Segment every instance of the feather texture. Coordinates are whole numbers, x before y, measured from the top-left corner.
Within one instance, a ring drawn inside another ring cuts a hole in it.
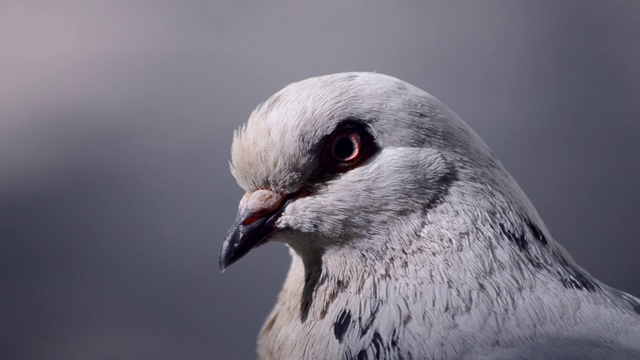
[[[261,188],[288,195],[307,188],[306,195],[288,203],[276,223],[277,230],[268,240],[284,242],[291,247],[292,264],[282,291],[259,336],[259,356],[264,359],[610,359],[640,359],[640,319],[638,299],[605,286],[580,267],[552,237],[529,200],[485,144],[458,116],[431,95],[399,79],[376,73],[343,73],[314,78],[291,84],[268,99],[253,112],[247,124],[236,132],[232,148],[232,173],[248,194]],[[345,173],[325,174],[319,162],[326,136],[336,130],[345,119],[359,122],[373,137],[379,149],[369,159]]]

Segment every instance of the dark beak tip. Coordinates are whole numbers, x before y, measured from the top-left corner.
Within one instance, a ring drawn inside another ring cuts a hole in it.
[[[227,234],[223,243],[220,248],[218,263],[221,272],[223,272],[232,264],[239,259],[236,249],[241,241],[241,225],[236,221],[230,229]]]
[[[218,263],[221,273],[223,273],[230,264],[228,262],[224,257],[223,255],[222,248],[219,257],[219,263]]]
[[[222,274],[227,268],[236,262],[246,254],[238,254],[232,249],[225,249],[227,244],[226,241],[221,248],[218,261],[219,268]]]
[[[290,198],[285,201],[279,201],[277,207],[273,208],[268,208],[268,213],[261,213],[258,215],[255,211],[252,213],[248,211],[240,210],[234,223],[226,235],[220,250],[219,259],[219,267],[222,273],[228,267],[246,255],[254,248],[266,242],[271,235],[277,231],[275,223],[286,207],[294,199]]]
[[[222,272],[228,267],[242,258],[247,254],[255,247],[266,239],[274,230],[267,222],[267,218],[261,218],[248,225],[243,224],[244,217],[240,215],[228,232],[221,247],[219,257],[219,267]]]

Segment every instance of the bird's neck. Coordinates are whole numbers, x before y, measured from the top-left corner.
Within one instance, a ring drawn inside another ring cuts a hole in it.
[[[295,308],[301,322],[322,320],[328,315],[346,308],[354,309],[361,320],[375,315],[376,309],[384,304],[405,304],[407,317],[413,307],[421,308],[427,306],[426,313],[456,315],[467,313],[474,305],[471,295],[489,286],[507,299],[521,288],[502,283],[508,268],[511,272],[514,266],[490,264],[486,261],[486,254],[481,254],[469,244],[458,243],[456,239],[442,238],[428,245],[406,244],[395,246],[387,239],[388,246],[377,251],[346,246],[328,249],[319,256],[301,256],[293,252],[292,265],[280,298],[281,305],[291,309]],[[507,274],[524,287],[532,281],[525,272]],[[354,299],[362,299],[365,303],[349,303]]]
[[[559,259],[547,248],[537,246],[534,239],[527,239],[529,246],[523,251],[520,242],[509,239],[514,224],[497,224],[490,214],[471,215],[451,217],[446,208],[399,221],[407,226],[396,226],[394,232],[352,242],[353,246],[349,244],[327,248],[320,252],[293,253],[292,267],[282,292],[297,292],[294,296],[281,297],[281,301],[295,302],[301,320],[323,318],[332,308],[337,309],[350,299],[361,298],[371,302],[360,306],[375,308],[377,303],[416,302],[416,306],[429,306],[426,312],[438,316],[444,312],[450,316],[462,315],[478,304],[471,299],[477,294],[500,298],[503,303],[493,310],[508,312],[514,309],[513,299],[534,288],[592,287],[588,274],[584,275],[571,265],[571,260]]]
[[[492,332],[491,336],[509,338],[514,334],[502,334],[506,320],[518,323],[524,317],[545,313],[548,317],[522,322],[539,326],[561,319],[564,313],[577,311],[575,298],[557,301],[552,308],[544,298],[547,293],[562,293],[565,285],[559,280],[553,278],[556,274],[522,264],[526,259],[505,239],[495,239],[479,233],[491,230],[490,224],[474,223],[440,223],[438,219],[427,216],[426,221],[434,224],[420,226],[421,231],[416,234],[416,228],[407,228],[385,238],[374,239],[375,243],[387,245],[378,249],[347,246],[326,248],[323,252],[292,253],[292,265],[274,310],[263,328],[260,338],[260,354],[288,354],[296,349],[299,342],[314,343],[314,349],[339,349],[345,353],[359,350],[358,346],[376,346],[383,340],[387,349],[405,349],[411,346],[404,341],[416,341],[426,348],[437,348],[453,341],[452,337],[467,339]],[[327,339],[317,337],[317,329],[323,329]],[[309,354],[293,354],[304,358]]]

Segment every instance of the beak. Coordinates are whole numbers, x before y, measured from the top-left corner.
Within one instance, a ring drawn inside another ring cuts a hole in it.
[[[258,190],[251,193],[246,193],[241,200],[236,220],[228,232],[221,248],[219,258],[219,267],[223,271],[229,266],[243,257],[252,249],[266,242],[269,236],[273,234],[276,230],[275,224],[287,205],[295,198],[282,195],[269,190]]]

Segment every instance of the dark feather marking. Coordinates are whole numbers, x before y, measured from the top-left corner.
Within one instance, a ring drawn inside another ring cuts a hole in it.
[[[351,323],[351,312],[345,309],[340,313],[340,314],[334,323],[334,334],[339,343],[342,343],[345,335]]]
[[[639,303],[635,301],[627,300],[629,303],[633,308],[635,313],[636,313],[640,315],[640,303]]]
[[[378,331],[374,331],[370,345],[365,348],[360,350],[357,355],[356,359],[369,359],[371,354],[373,359],[377,360],[391,358],[398,358],[391,355],[397,351],[392,351],[392,349],[397,350],[397,345],[396,332],[394,328],[392,339],[392,342],[390,346],[385,345],[385,343],[382,337]],[[396,357],[400,355],[396,353]]]
[[[624,297],[624,298],[632,307],[635,313],[640,315],[640,303],[636,301],[632,298],[628,297]]]
[[[328,312],[328,310],[330,306],[336,298],[338,294],[336,291],[332,291],[329,295],[329,299],[328,300],[323,307],[320,313],[320,319],[324,319],[326,316]]]
[[[340,293],[344,292],[347,288],[348,282],[340,279],[337,279],[334,286],[328,296],[328,298],[323,307],[320,313],[320,319],[324,319],[326,316],[331,305],[335,300]],[[325,274],[323,274],[322,278],[316,286],[316,288],[320,288],[327,280],[329,276]]]
[[[324,319],[326,316],[328,312],[330,306],[335,300],[336,299],[339,292],[335,289],[333,289],[329,295],[327,300],[324,305],[320,313],[320,319]]]
[[[339,294],[334,290],[332,290],[332,291],[329,295],[328,301],[325,303],[320,313],[320,319],[324,319],[326,316],[329,308],[337,296]],[[327,273],[323,273],[315,287],[317,290],[321,287],[326,283],[329,276]]]
[[[529,243],[524,233],[520,234],[517,234],[508,229],[504,224],[500,223],[499,226],[502,233],[506,236],[508,240],[515,244],[518,247],[525,257],[533,267],[539,269],[543,268],[543,264],[541,262],[536,256],[532,254],[529,248]]]
[[[357,354],[356,359],[359,360],[368,360],[368,356],[366,350],[367,349],[363,349]]]
[[[376,317],[380,307],[380,302],[376,303],[375,307],[372,311],[370,316],[367,321],[362,325],[361,330],[360,338],[364,337],[367,333],[371,327]],[[362,319],[360,320],[361,324],[362,324]]]
[[[336,287],[340,292],[344,292],[348,287],[349,280],[348,282],[348,280],[344,281],[345,280],[338,279],[336,282]]]
[[[398,330],[394,328],[392,332],[391,341],[390,346],[391,344],[391,348],[397,349],[398,345],[399,335],[397,331]],[[407,323],[403,324],[406,325],[406,324]]]
[[[306,320],[313,301],[313,292],[314,292],[322,274],[322,259],[320,255],[318,258],[305,263],[305,282],[302,293],[300,308],[301,321],[303,324]]]
[[[504,224],[500,223],[499,225],[502,232],[509,240],[517,245],[520,250],[524,252],[528,251],[528,246],[529,246],[528,242],[524,236],[522,235],[515,234],[509,230],[508,230]]]
[[[384,344],[381,336],[377,331],[373,333],[372,346],[374,348],[375,354],[375,359],[378,360],[382,358],[381,355],[383,355],[381,351],[384,346]]]
[[[562,256],[559,257],[560,264],[565,272],[557,271],[557,272],[564,287],[569,289],[572,288],[578,290],[586,290],[590,292],[594,292],[601,287],[589,279],[588,276],[579,270],[574,266],[568,263],[566,259]]]
[[[545,236],[542,232],[539,227],[534,224],[530,219],[527,219],[527,225],[529,228],[534,238],[544,245],[546,246],[548,245],[548,241]]]

